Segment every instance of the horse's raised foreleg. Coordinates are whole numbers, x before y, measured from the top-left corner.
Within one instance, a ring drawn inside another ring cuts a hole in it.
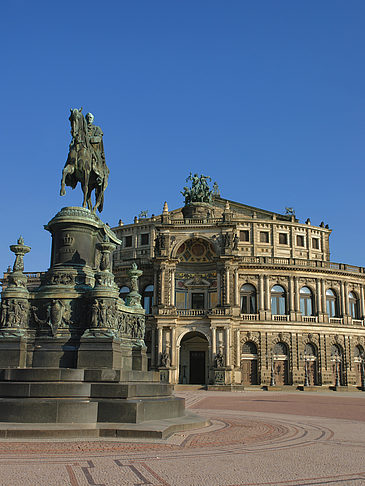
[[[75,169],[76,168],[72,165],[66,165],[63,170],[62,173],[61,187],[60,191],[60,195],[63,196],[66,194],[65,185],[65,180],[67,175],[74,173]]]

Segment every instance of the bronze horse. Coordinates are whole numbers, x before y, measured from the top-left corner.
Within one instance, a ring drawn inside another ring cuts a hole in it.
[[[69,118],[71,125],[71,130],[72,140],[70,144],[68,157],[62,173],[61,187],[60,194],[62,196],[66,194],[65,185],[70,186],[73,190],[80,181],[83,193],[83,207],[93,211],[103,211],[104,193],[108,183],[109,170],[104,162],[103,167],[98,167],[98,162],[97,157],[90,142],[85,118],[82,113],[82,108],[79,109],[71,109],[71,114]],[[95,190],[95,205],[92,207],[91,195],[93,190]]]

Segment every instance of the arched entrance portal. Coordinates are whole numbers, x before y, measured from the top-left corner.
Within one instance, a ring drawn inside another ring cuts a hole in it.
[[[208,366],[208,340],[202,333],[194,331],[193,332],[189,332],[183,336],[180,346],[180,352],[179,383],[186,384],[207,384]]]

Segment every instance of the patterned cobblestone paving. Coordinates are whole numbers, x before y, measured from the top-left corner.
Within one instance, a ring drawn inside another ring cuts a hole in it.
[[[178,393],[185,397],[187,406],[200,414],[210,418],[212,424],[206,428],[175,434],[166,441],[108,440],[76,441],[0,441],[0,486],[27,485],[35,486],[106,486],[119,485],[140,486],[144,485],[161,486],[259,486],[269,485],[288,486],[323,485],[365,485],[365,394],[280,393],[258,392],[228,393],[196,391]]]

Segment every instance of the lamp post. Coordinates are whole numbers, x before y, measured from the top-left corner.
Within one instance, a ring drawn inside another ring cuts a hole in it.
[[[336,362],[335,363],[335,386],[338,387],[340,386],[340,374],[339,365],[342,360],[342,359],[337,349],[336,351],[331,354],[332,361]]]
[[[270,386],[276,386],[274,371],[274,354],[272,349],[271,352],[271,375]]]
[[[304,369],[305,373],[304,382],[304,386],[307,387],[309,386],[309,378],[308,367],[309,357],[307,353],[307,351],[305,348],[304,354],[304,356],[302,352],[300,355],[300,359],[303,360],[304,360]]]

